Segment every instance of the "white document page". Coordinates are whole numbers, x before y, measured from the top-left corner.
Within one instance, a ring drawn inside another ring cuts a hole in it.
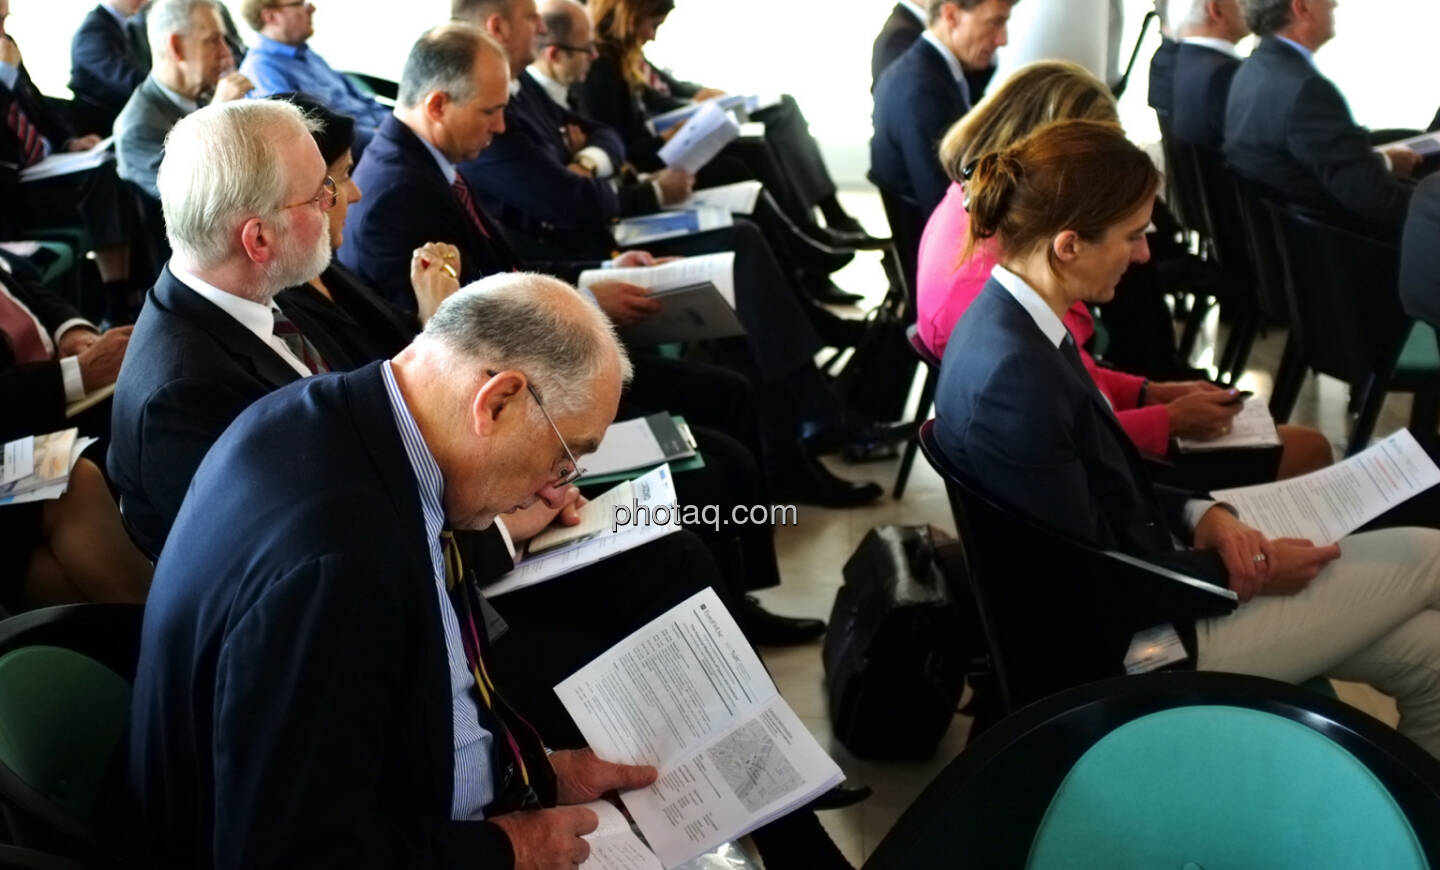
[[[1402,140],[1385,143],[1374,148],[1378,153],[1398,147],[1406,147],[1425,157],[1440,153],[1440,133],[1426,133],[1417,136]]]
[[[735,306],[735,290],[734,269],[735,255],[733,251],[684,258],[657,266],[585,270],[579,277],[578,286],[585,290],[595,283],[603,281],[619,281],[634,284],[655,291],[674,289],[705,282],[711,282],[731,306]]]
[[[53,483],[48,484],[16,494],[11,494],[15,488],[7,485],[0,485],[0,505],[30,503],[57,499],[64,495],[68,488],[69,474],[85,450],[99,440],[93,437],[75,438],[76,429],[40,437],[44,439],[53,439],[59,436],[59,444],[68,445],[67,463],[61,475],[55,478]],[[50,456],[42,456],[41,467],[53,467],[55,463]],[[59,456],[58,450],[42,450],[42,452]]]
[[[53,153],[34,165],[20,171],[19,177],[22,182],[32,181],[90,170],[115,159],[111,147],[115,138],[111,136],[103,139],[90,149],[80,152],[61,152]]]
[[[674,127],[686,122],[701,110],[707,104],[714,103],[727,110],[738,107],[746,110],[752,101],[758,101],[758,98],[738,95],[730,95],[699,103],[694,103],[666,112],[652,116],[646,123],[653,135],[659,135]]]
[[[585,458],[584,465],[588,474],[596,476],[653,465],[665,459],[665,453],[645,417],[640,417],[610,425],[596,450]]]
[[[748,215],[753,213],[763,186],[760,181],[749,180],[694,191],[690,197],[679,203],[662,207],[667,210],[680,210],[701,207],[717,209],[733,214]]]
[[[605,512],[599,532],[585,540],[521,559],[515,568],[495,583],[482,588],[482,594],[489,599],[540,583],[590,565],[681,529],[678,512],[672,509],[679,503],[674,488],[672,472],[667,462],[641,477],[625,482],[632,487],[632,507],[649,508],[649,523],[631,523],[616,529],[613,520],[613,512]],[[669,507],[663,523],[655,523],[657,506]]]
[[[599,800],[582,805],[597,813],[599,824],[596,830],[582,837],[589,843],[591,849],[589,857],[580,866],[589,870],[665,870],[659,860],[635,834],[622,812],[607,801]]]
[[[3,454],[0,458],[0,485],[4,485],[29,476],[34,472],[34,436],[29,436],[4,444]]]
[[[614,224],[611,231],[616,244],[622,247],[638,246],[662,240],[687,236],[733,226],[733,219],[730,211],[724,208],[704,206],[694,206],[680,210],[666,210],[658,213],[622,219]]]
[[[1191,453],[1240,448],[1251,448],[1279,446],[1281,442],[1273,418],[1268,409],[1268,403],[1257,396],[1246,399],[1241,411],[1232,419],[1230,432],[1218,438],[1207,440],[1177,438],[1177,447],[1183,453]]]
[[[584,505],[578,510],[579,522],[572,526],[551,526],[533,537],[528,544],[527,553],[537,555],[552,549],[592,537],[613,524],[616,505],[630,505],[635,499],[635,490],[630,480],[621,482]]]
[[[794,809],[840,781],[843,775],[781,697],[749,644],[713,589],[705,589],[642,628],[555,688],[556,693],[598,756],[620,763],[655,765],[660,779],[649,788],[626,792],[620,796],[647,841],[666,867],[673,868],[708,850],[736,838]]]
[[[667,166],[680,168],[694,174],[706,165],[727,145],[740,135],[739,123],[716,101],[707,101],[658,152],[658,156]]]
[[[1272,538],[1292,537],[1309,539],[1319,546],[1334,543],[1384,512],[1440,482],[1440,470],[1408,430],[1401,430],[1345,461],[1298,478],[1267,484],[1211,492],[1213,498],[1236,507],[1241,520]]]

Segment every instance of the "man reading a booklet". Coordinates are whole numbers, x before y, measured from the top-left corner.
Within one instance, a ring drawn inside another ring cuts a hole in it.
[[[223,435],[201,465],[171,534],[177,542],[162,553],[147,608],[131,718],[129,768],[156,865],[193,868],[364,867],[549,868],[574,866],[589,854],[582,837],[598,824],[592,811],[567,806],[652,783],[653,768],[606,763],[584,749],[547,754],[548,742],[510,704],[487,663],[504,623],[484,600],[452,536],[538,502],[560,508],[577,474],[577,459],[596,447],[614,415],[631,366],[606,317],[570,288],[552,279],[506,274],[464,289],[443,302],[419,339],[396,357],[344,374],[302,380],[256,401]],[[810,812],[800,810],[754,832],[771,870],[849,867]]]

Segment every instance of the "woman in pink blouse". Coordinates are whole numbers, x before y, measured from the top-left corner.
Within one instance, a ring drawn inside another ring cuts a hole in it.
[[[940,147],[940,158],[953,182],[943,200],[928,220],[920,245],[917,270],[918,327],[922,340],[938,356],[943,356],[952,329],[986,283],[998,259],[992,246],[981,246],[963,263],[961,255],[969,224],[963,185],[963,167],[980,155],[1009,146],[1044,124],[1064,120],[1085,119],[1118,123],[1118,113],[1109,89],[1082,67],[1065,61],[1044,61],[1020,69],[951,128]],[[1225,435],[1239,406],[1234,393],[1203,381],[1161,383],[1102,367],[1083,348],[1094,332],[1093,317],[1082,303],[1075,304],[1063,319],[1093,380],[1115,410],[1120,423],[1141,451],[1154,456],[1166,456],[1171,436],[1204,439]],[[1320,432],[1306,427],[1279,426],[1284,449],[1278,473],[1282,480],[1332,463],[1331,446]]]

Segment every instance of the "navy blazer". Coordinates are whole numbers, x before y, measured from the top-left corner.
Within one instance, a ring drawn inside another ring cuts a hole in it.
[[[561,128],[574,123],[588,131],[593,144],[605,151],[617,169],[624,164],[625,151],[617,132],[559,106],[527,72],[520,76],[520,89],[505,108],[506,127],[477,158],[458,167],[474,194],[508,231],[533,240],[537,246],[583,250],[598,248],[607,252],[615,246],[608,225],[619,216],[654,212],[660,207],[652,184],[612,185],[612,181],[581,176],[567,169],[573,158]]]
[[[663,141],[649,130],[647,124],[649,109],[643,92],[638,93],[630,87],[623,74],[619,60],[610,46],[601,43],[599,53],[584,81],[576,84],[572,89],[579,102],[579,111],[584,115],[616,131],[622,139],[628,159],[639,168],[648,171],[659,169],[664,165],[657,156]]]
[[[410,281],[410,262],[414,249],[431,242],[453,243],[461,253],[460,285],[464,286],[492,273],[528,269],[553,274],[572,282],[589,263],[525,263],[513,250],[499,225],[487,216],[473,187],[471,191],[489,236],[482,234],[469,219],[431,153],[413,131],[392,115],[383,121],[352,175],[363,192],[363,199],[351,206],[347,220],[345,244],[337,251],[341,262],[402,311],[413,313],[418,309]]]
[[[934,46],[924,39],[917,39],[913,45],[881,75],[874,92],[873,135],[870,145],[870,171],[876,183],[888,192],[914,200],[919,204],[922,216],[927,218],[944,197],[950,183],[938,157],[938,146],[946,131],[971,108],[965,90],[952,76],[950,68]]]
[[[1411,201],[1408,218],[1405,224],[1401,249],[1399,293],[1406,313],[1434,327],[1440,327],[1440,245],[1435,244],[1440,237],[1440,175],[1431,175],[1420,183]]]
[[[1356,217],[1381,229],[1398,233],[1405,217],[1412,188],[1394,177],[1374,150],[1367,132],[1355,123],[1342,93],[1295,49],[1277,38],[1265,38],[1236,71],[1227,103],[1223,155],[1238,173],[1269,187],[1288,200],[1319,209]]]
[[[1168,120],[1172,110],[1175,68],[1180,43],[1175,40],[1162,36],[1162,40],[1151,60],[1148,85],[1147,102],[1163,120]]]
[[[1220,586],[1228,586],[1228,576],[1217,553],[1176,548],[1174,536],[1189,537],[1182,518],[1186,501],[1205,496],[1152,486],[1140,455],[1088,375],[1071,365],[1006,289],[992,278],[956,326],[944,356],[936,397],[936,439],[953,468],[1002,503],[1091,546],[1118,550]],[[1195,613],[1158,614],[1155,622],[1172,621],[1183,635],[1192,636]]]
[[[1232,81],[1241,64],[1239,58],[1211,48],[1191,43],[1182,43],[1176,56],[1175,62],[1170,130],[1177,141],[1185,144],[1202,146],[1218,152],[1223,147],[1225,128],[1226,106]]]
[[[151,553],[161,553],[191,480],[208,450],[240,412],[261,397],[300,378],[300,374],[265,343],[224,312],[176,279],[167,266],[161,273],[138,318],[117,384],[112,415],[112,442],[107,461],[110,477],[120,493],[120,505],[138,543]]]
[[[102,6],[97,5],[86,16],[72,38],[70,88],[77,98],[86,101],[95,108],[94,119],[106,132],[131,95],[148,73],[148,64],[142,66],[127,29]]]
[[[879,34],[873,42],[871,63],[872,81],[871,89],[873,93],[883,72],[903,54],[924,33],[925,25],[915,14],[902,4],[897,3],[891,11]]]
[[[509,868],[515,860],[508,839],[494,823],[450,820],[454,773],[452,696],[441,617],[416,481],[402,444],[377,363],[354,372],[313,377],[259,400],[239,417],[201,466],[174,529],[174,540],[159,560],[146,609],[131,717],[129,771],[155,861],[169,867],[262,870],[269,868]]]

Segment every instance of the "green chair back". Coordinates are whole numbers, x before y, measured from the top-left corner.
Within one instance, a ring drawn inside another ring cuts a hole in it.
[[[61,647],[29,646],[0,656],[0,762],[14,778],[78,819],[89,819],[98,802],[128,722],[131,688],[124,679],[91,658]]]
[[[1303,724],[1259,710],[1212,705],[1182,707],[1149,714],[1115,729],[1089,749],[1071,769],[1052,800],[1032,844],[1027,867],[1032,870],[1240,870],[1268,868],[1420,870],[1429,866],[1415,833],[1401,808],[1368,768],[1338,744]]]

